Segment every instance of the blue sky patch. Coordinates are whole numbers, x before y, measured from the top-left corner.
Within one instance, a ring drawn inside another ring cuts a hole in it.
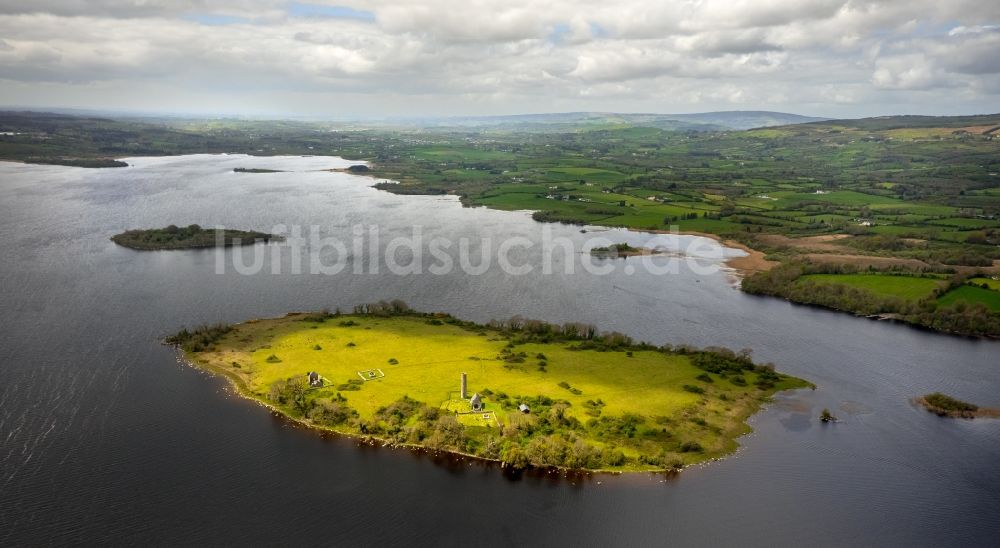
[[[351,19],[371,22],[375,22],[375,13],[368,11],[358,10],[344,6],[332,6],[293,2],[288,5],[288,14],[294,17],[315,18],[334,18]]]
[[[566,37],[571,31],[568,24],[561,23],[553,26],[551,33],[549,35],[549,40],[555,44],[560,44],[564,42]]]
[[[252,21],[249,19],[241,17],[215,14],[192,14],[182,17],[185,19],[197,22],[204,25],[213,26],[222,26],[226,25],[251,23]]]

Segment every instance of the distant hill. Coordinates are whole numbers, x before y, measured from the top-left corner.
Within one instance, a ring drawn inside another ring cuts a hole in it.
[[[827,118],[813,117],[787,113],[767,111],[723,111],[719,112],[713,112],[689,114],[662,115],[671,119],[696,123],[715,125],[737,130],[818,122],[828,120]]]
[[[966,130],[970,133],[980,133],[987,134],[996,133],[1000,124],[1000,114],[984,114],[982,115],[948,116],[926,116],[912,115],[884,116],[858,119],[836,120],[827,120],[809,123],[809,127],[825,127],[848,128],[871,131],[884,131],[902,129],[912,129],[951,128],[958,130]]]
[[[477,130],[538,131],[569,131],[583,129],[595,129],[628,126],[653,127],[666,130],[679,131],[689,130],[702,131],[738,130],[815,122],[827,119],[779,112],[759,111],[728,111],[686,114],[582,112],[464,117],[391,119],[381,123],[388,126],[419,127],[431,129],[450,129],[473,128]]]

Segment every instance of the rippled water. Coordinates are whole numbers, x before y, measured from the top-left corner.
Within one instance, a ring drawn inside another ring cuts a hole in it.
[[[1000,421],[945,421],[912,406],[908,398],[937,389],[985,405],[1000,405],[1000,344],[953,337],[742,294],[733,287],[731,273],[626,274],[621,262],[614,273],[507,276],[496,264],[482,275],[383,274],[295,275],[283,256],[281,273],[217,274],[215,251],[137,252],[115,246],[108,238],[122,229],[192,223],[267,230],[278,224],[316,225],[349,241],[353,224],[379,225],[384,241],[422,226],[425,236],[498,240],[513,233],[540,242],[543,228],[525,213],[462,208],[453,197],[396,196],[369,188],[371,179],[316,170],[348,165],[336,158],[197,156],[130,159],[131,168],[99,170],[0,163],[0,436],[0,545],[115,541],[121,543],[390,544],[781,545],[995,545],[1000,535]],[[736,456],[668,478],[657,475],[561,477],[545,474],[511,476],[490,465],[384,448],[358,447],[354,441],[305,432],[230,394],[223,382],[177,363],[175,354],[157,341],[184,325],[276,315],[292,310],[342,306],[399,297],[421,310],[444,310],[477,321],[519,315],[554,321],[585,321],[653,342],[754,348],[756,358],[817,383],[818,389],[783,396],[751,421],[755,429]],[[546,225],[556,236],[584,242],[578,228]],[[824,426],[814,420],[822,406],[833,409],[842,422]],[[288,173],[234,174],[233,167],[285,168]],[[613,238],[641,244],[651,236],[618,231]],[[537,261],[537,248],[513,254],[520,261]]]

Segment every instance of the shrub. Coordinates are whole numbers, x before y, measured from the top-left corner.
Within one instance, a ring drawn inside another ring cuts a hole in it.
[[[357,412],[341,401],[317,400],[312,408],[308,413],[308,418],[318,424],[331,426],[338,425],[358,416]]]
[[[225,324],[220,323],[213,325],[203,325],[197,328],[192,332],[185,328],[176,334],[166,338],[165,342],[169,344],[177,345],[187,351],[199,352],[211,347],[233,329]]]
[[[705,390],[700,387],[686,384],[682,386],[684,390],[696,394],[704,394]]]
[[[702,446],[697,442],[692,441],[688,441],[681,444],[680,448],[680,452],[684,453],[693,452],[702,452],[703,450]]]

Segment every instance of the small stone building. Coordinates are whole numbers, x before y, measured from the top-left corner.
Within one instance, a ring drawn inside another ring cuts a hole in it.
[[[471,399],[470,403],[473,411],[483,411],[483,404],[481,396],[476,392]]]
[[[313,387],[323,387],[323,382],[322,378],[317,372],[313,371],[313,372],[308,373],[308,377],[309,385]]]

